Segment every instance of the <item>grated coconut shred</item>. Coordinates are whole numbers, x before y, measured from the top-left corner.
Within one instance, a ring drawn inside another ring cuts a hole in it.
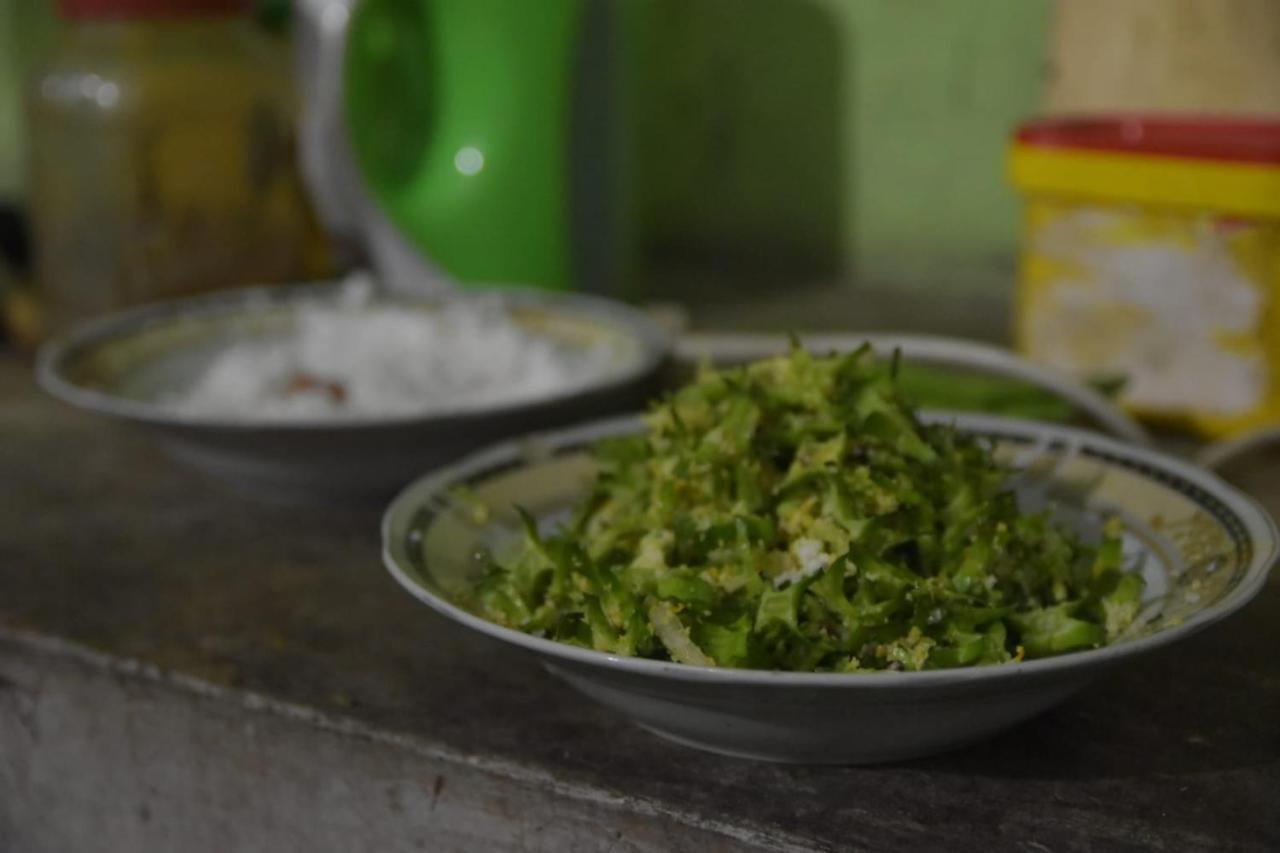
[[[585,385],[609,369],[607,354],[598,348],[568,347],[550,338],[533,334],[519,325],[499,301],[471,297],[447,302],[435,310],[417,310],[377,303],[367,280],[348,280],[339,299],[302,306],[291,334],[280,338],[240,341],[219,351],[189,388],[170,397],[167,404],[184,416],[279,421],[443,414],[553,396]]]

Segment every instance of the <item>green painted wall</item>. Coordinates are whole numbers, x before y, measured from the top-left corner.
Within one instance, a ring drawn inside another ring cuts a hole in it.
[[[632,34],[637,40],[636,138],[638,215],[641,245],[655,264],[787,270],[828,266],[840,254],[845,232],[845,171],[849,163],[845,90],[848,76],[846,46],[830,12],[805,0],[639,0],[639,22]]]
[[[24,157],[22,116],[25,79],[30,66],[47,48],[53,37],[54,14],[51,0],[0,0],[0,202],[18,197],[21,193]]]
[[[708,267],[726,271],[843,270],[865,280],[989,287],[1004,282],[1017,242],[1017,203],[1003,176],[1004,145],[1010,126],[1037,110],[1052,0],[642,0],[637,167],[642,238],[651,267]]]
[[[846,10],[842,22],[857,56],[848,113],[852,125],[854,164],[846,189],[855,209],[865,212],[847,245],[868,263],[911,256],[927,244],[930,255],[974,258],[1012,254],[1016,243],[1018,211],[1014,195],[1003,177],[1004,149],[1010,127],[1037,110],[1042,83],[1050,4],[1033,0],[916,0],[912,2],[828,0],[831,7]]]

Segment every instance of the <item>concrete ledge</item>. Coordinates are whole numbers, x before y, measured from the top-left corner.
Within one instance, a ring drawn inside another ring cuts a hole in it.
[[[178,850],[199,851],[493,850],[510,849],[545,851],[814,850],[796,839],[739,824],[724,823],[616,792],[563,782],[544,771],[472,755],[373,729],[350,720],[174,674],[138,662],[113,659],[57,640],[10,632],[0,636],[0,851]]]

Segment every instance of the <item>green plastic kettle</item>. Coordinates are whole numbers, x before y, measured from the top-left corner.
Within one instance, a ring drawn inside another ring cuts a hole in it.
[[[615,91],[609,87],[613,23],[607,5],[596,0],[303,0],[299,4],[299,57],[304,105],[301,146],[303,169],[321,214],[331,228],[364,243],[380,273],[394,285],[421,287],[421,282],[510,283],[553,288],[607,289],[619,255],[618,218],[621,157],[617,144]]]

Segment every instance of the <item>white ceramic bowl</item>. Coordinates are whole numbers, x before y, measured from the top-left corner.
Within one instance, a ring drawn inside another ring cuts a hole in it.
[[[286,498],[388,496],[419,472],[455,460],[469,452],[506,437],[638,408],[649,394],[669,345],[666,334],[641,312],[610,299],[509,288],[485,297],[501,300],[517,323],[609,362],[596,378],[557,395],[447,413],[365,417],[358,419],[269,420],[189,415],[165,404],[164,398],[189,386],[219,350],[237,341],[270,339],[288,334],[300,306],[339,297],[340,286],[310,284],[246,289],[146,306],[87,323],[42,347],[37,360],[37,379],[46,391],[73,406],[150,430],[171,454],[251,494]],[[374,303],[425,312],[435,310],[440,299],[387,296]]]
[[[1138,627],[1108,647],[1020,663],[950,670],[861,674],[790,673],[701,667],[611,655],[527,635],[486,621],[458,603],[479,568],[474,556],[481,547],[499,553],[520,534],[516,503],[547,523],[560,516],[587,492],[595,467],[584,449],[600,437],[639,429],[637,419],[608,421],[492,448],[415,482],[392,503],[383,519],[384,563],[407,591],[445,617],[537,655],[549,669],[587,695],[664,737],[720,753],[777,761],[815,763],[867,763],[911,758],[950,749],[991,735],[1060,703],[1106,668],[1187,637],[1240,608],[1257,593],[1277,555],[1277,530],[1272,520],[1251,501],[1209,473],[1178,460],[1084,431],[984,416],[934,414],[967,432],[990,437],[1006,461],[1035,475],[1015,477],[1021,502],[1059,506],[1063,523],[1089,526],[1104,511],[1122,517],[1127,551],[1142,558],[1149,596]],[[451,490],[462,484],[494,510],[488,522],[475,524],[474,513],[450,500]]]
[[[1105,433],[1139,444],[1147,444],[1149,439],[1145,430],[1113,401],[1087,384],[1057,369],[1031,361],[1004,348],[972,340],[931,335],[892,333],[809,333],[797,335],[811,352],[848,352],[867,344],[884,359],[899,353],[908,363],[1011,380],[1041,390],[1071,405],[1086,423]],[[765,333],[733,333],[693,332],[682,336],[675,344],[675,358],[692,365],[707,360],[718,366],[741,364],[785,353],[791,345],[789,337]]]

